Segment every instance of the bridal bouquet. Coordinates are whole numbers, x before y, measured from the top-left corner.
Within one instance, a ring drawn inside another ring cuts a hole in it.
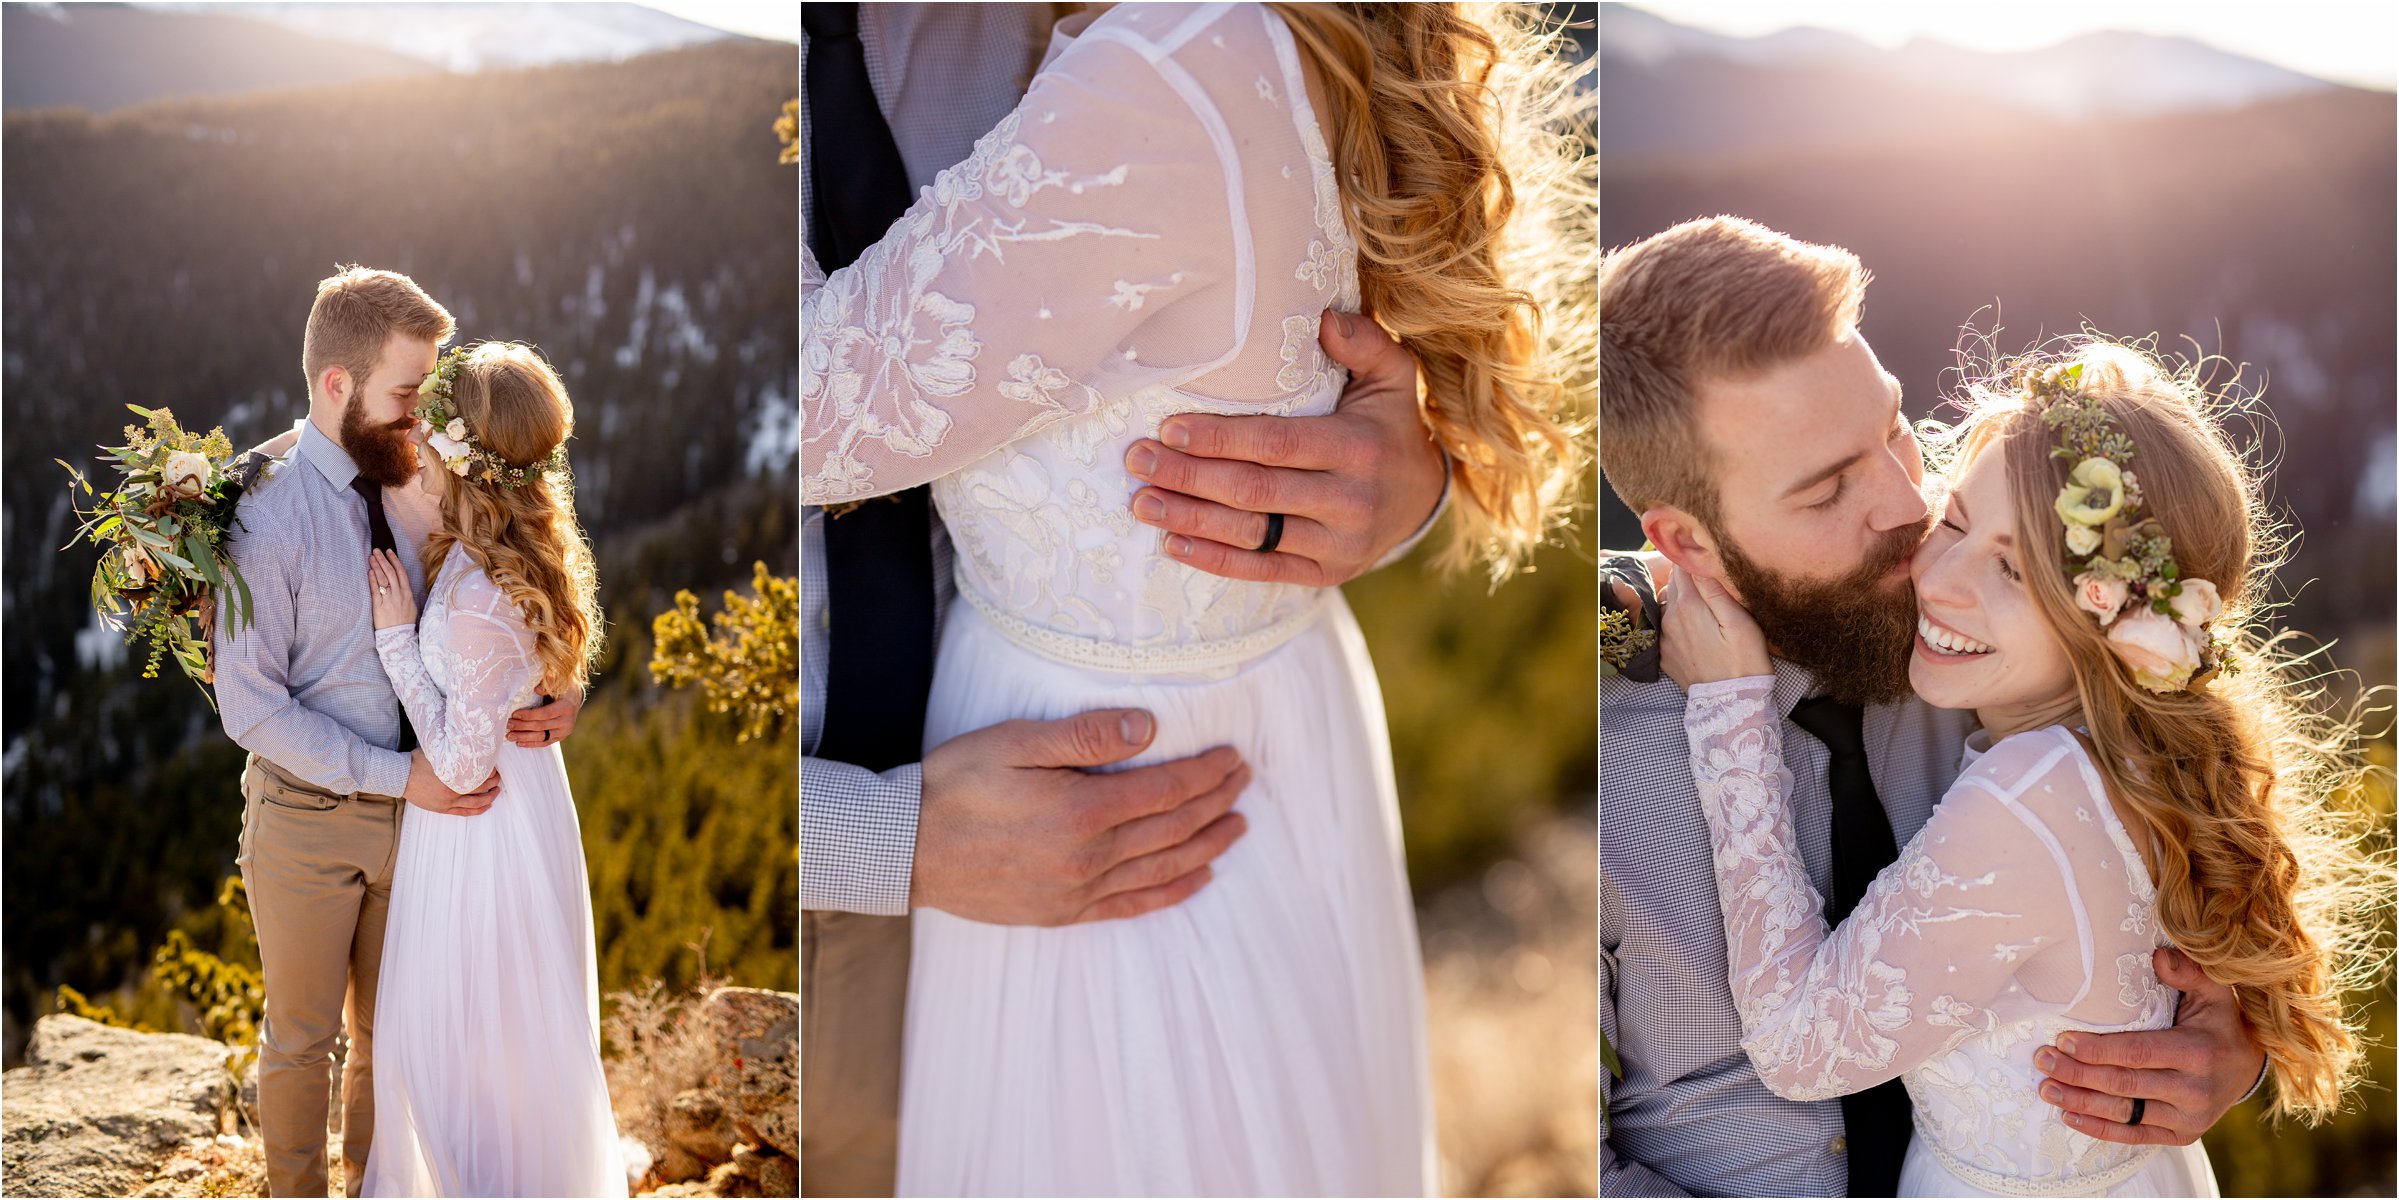
[[[147,426],[125,426],[126,445],[101,448],[123,478],[114,490],[98,490],[79,468],[58,459],[89,503],[74,505],[83,522],[67,546],[86,541],[101,551],[92,579],[90,602],[105,625],[125,631],[127,644],[146,640],[150,648],[143,675],[155,679],[162,659],[171,655],[189,678],[204,686],[214,682],[209,638],[215,618],[215,594],[230,582],[237,598],[235,611],[242,626],[250,623],[251,593],[226,553],[225,542],[233,517],[227,492],[232,480],[226,469],[234,450],[220,427],[202,435],[180,429],[170,410],[127,405]]]

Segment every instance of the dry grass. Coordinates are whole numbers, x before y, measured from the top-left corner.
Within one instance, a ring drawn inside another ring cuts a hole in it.
[[[1516,853],[1487,869],[1479,880],[1428,897],[1418,910],[1427,968],[1432,1067],[1443,1194],[1477,1196],[1596,1196],[1598,1079],[1597,1028],[1596,831],[1593,815],[1587,811],[1543,816],[1517,839]]]
[[[639,992],[621,991],[608,994],[608,1013],[603,1019],[604,1067],[620,1136],[633,1138],[654,1150],[665,1145],[666,1117],[677,1095],[704,1084],[716,1053],[716,1038],[701,1010],[703,1000],[724,981],[704,976],[688,989],[670,993],[655,979]]]

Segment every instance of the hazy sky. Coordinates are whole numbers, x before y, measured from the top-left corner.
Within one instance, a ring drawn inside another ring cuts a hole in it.
[[[686,19],[737,33],[798,43],[801,37],[800,6],[792,0],[641,0],[645,5]]]
[[[2187,36],[2211,45],[2335,81],[2387,89],[2399,83],[2399,5],[2385,0],[2283,0],[2279,3],[2197,0],[2181,3],[2146,0],[1970,0],[1953,3],[1897,2],[1890,0],[1642,0],[1637,6],[1679,23],[1735,35],[1758,35],[1802,24],[1850,33],[1889,48],[1918,35],[1977,49],[2008,50],[2042,47],[2084,32],[2109,29]]]

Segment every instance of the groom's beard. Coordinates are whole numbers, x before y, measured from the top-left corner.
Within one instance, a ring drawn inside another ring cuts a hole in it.
[[[391,425],[368,424],[361,404],[353,403],[344,410],[340,425],[340,442],[355,464],[360,475],[384,487],[393,488],[405,485],[413,479],[419,465],[419,457],[409,434],[414,424],[413,418]]]
[[[1920,546],[1934,518],[1929,513],[1921,524],[1892,531],[1859,568],[1832,582],[1797,581],[1761,568],[1726,537],[1718,541],[1726,574],[1777,656],[1812,672],[1824,693],[1842,702],[1863,705],[1892,701],[1909,692],[1908,668],[1918,612],[1911,584],[1904,576],[1893,582],[1884,577]]]

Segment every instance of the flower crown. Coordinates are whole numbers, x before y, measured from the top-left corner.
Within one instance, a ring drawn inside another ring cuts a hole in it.
[[[2199,687],[2219,672],[2234,671],[2229,645],[2205,631],[2223,607],[2216,585],[2206,580],[2184,577],[2161,523],[2147,513],[2138,478],[2130,469],[2135,447],[2100,404],[2080,391],[2081,363],[2026,371],[2021,390],[2058,438],[2050,456],[2074,464],[2053,505],[2061,520],[2077,607],[2092,614],[2106,631],[2109,646],[2144,689],[2164,693]]]
[[[501,456],[480,446],[465,423],[452,409],[454,384],[460,366],[471,350],[463,345],[443,354],[433,371],[421,381],[414,415],[428,428],[427,442],[454,475],[509,488],[518,488],[538,478],[565,473],[567,465],[564,441],[538,462],[521,467],[509,465]]]

